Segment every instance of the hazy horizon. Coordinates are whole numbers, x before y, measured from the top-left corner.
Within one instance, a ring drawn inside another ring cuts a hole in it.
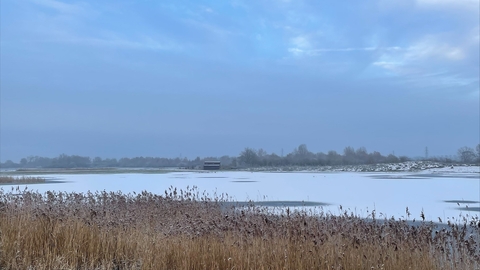
[[[39,155],[33,154],[20,157],[18,159],[6,158],[2,158],[0,161],[2,163],[8,160],[19,163],[21,159],[31,157],[35,157],[56,158],[62,155],[73,156],[77,156],[88,157],[92,159],[96,157],[99,157],[103,159],[111,159],[132,158],[144,157],[163,158],[175,159],[176,158],[186,158],[190,160],[194,160],[198,157],[202,159],[210,157],[215,157],[219,158],[223,156],[235,157],[239,157],[244,150],[250,147],[246,147],[239,150],[238,153],[230,154],[206,155],[202,156],[198,155],[194,156],[184,155],[181,153],[176,156],[148,155],[127,155],[111,156],[89,155],[82,155],[75,153],[65,153],[65,152],[49,155]],[[402,156],[414,160],[427,158],[424,147],[423,152],[415,156],[409,155],[402,155],[398,154],[394,151],[388,152],[380,152],[385,157],[392,154],[398,157]],[[448,158],[453,160],[457,159],[457,152],[449,154],[443,155],[430,155],[430,149],[428,149],[428,158]],[[290,151],[286,151],[283,149],[276,151],[266,152],[268,155],[273,154],[280,156],[286,156],[289,154],[293,154],[296,147]],[[342,156],[344,148],[340,149],[331,149],[324,151],[316,151],[308,148],[309,152],[316,154],[320,152],[326,154],[330,151],[335,151]],[[379,152],[374,149],[367,149],[367,153]],[[266,150],[263,148],[249,148],[257,151],[261,149]],[[356,151],[359,148],[355,148]]]
[[[479,32],[479,2],[475,0],[410,0],[328,1],[320,3],[306,0],[214,1],[119,1],[1,0],[0,16],[0,161],[14,160],[29,156],[55,157],[61,154],[108,158],[147,156],[159,157],[236,156],[246,147],[265,150],[269,153],[288,153],[301,144],[306,144],[311,152],[341,151],[348,146],[400,156],[418,157],[425,155],[425,147],[429,148],[429,156],[455,155],[461,146],[474,147],[480,143]]]

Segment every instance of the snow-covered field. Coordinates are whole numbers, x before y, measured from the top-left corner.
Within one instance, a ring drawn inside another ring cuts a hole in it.
[[[480,175],[477,167],[427,168],[420,172],[303,172],[256,172],[234,171],[204,172],[177,172],[158,174],[129,173],[125,174],[70,174],[41,176],[62,181],[58,183],[52,183],[29,185],[28,189],[43,192],[50,190],[71,192],[120,191],[124,193],[140,192],[144,190],[161,195],[172,186],[183,190],[196,186],[201,195],[205,191],[212,197],[225,194],[237,201],[258,201],[267,204],[294,206],[306,202],[324,203],[324,206],[316,206],[316,210],[338,214],[346,210],[366,218],[374,209],[377,217],[385,217],[406,218],[406,207],[411,214],[410,219],[421,220],[420,215],[423,209],[427,220],[439,221],[438,217],[444,221],[458,219],[460,215],[478,216],[480,207]],[[4,191],[9,191],[12,186],[3,186]],[[23,185],[22,190],[27,186]]]
[[[250,171],[299,171],[322,172],[340,171],[347,172],[419,172],[427,170],[445,172],[475,172],[480,173],[480,166],[462,165],[447,165],[442,163],[427,161],[407,161],[400,163],[383,163],[375,164],[353,165],[323,166],[295,166],[273,167],[258,167],[247,169]]]

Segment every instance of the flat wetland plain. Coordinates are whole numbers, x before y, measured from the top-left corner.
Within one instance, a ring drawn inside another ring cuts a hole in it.
[[[461,173],[432,171],[395,173],[301,172],[278,173],[274,172],[221,171],[217,172],[161,170],[106,170],[19,171],[3,172],[1,176],[44,178],[44,184],[3,185],[0,189],[0,268],[5,269],[480,269],[480,225],[478,217],[479,194],[480,190],[478,174],[475,170]]]

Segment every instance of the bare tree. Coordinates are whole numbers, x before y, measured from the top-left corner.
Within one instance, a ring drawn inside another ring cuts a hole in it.
[[[391,163],[396,163],[400,162],[399,158],[392,154],[388,155],[386,158],[386,162]]]
[[[327,164],[330,165],[341,165],[342,163],[342,156],[335,151],[333,150],[329,151],[328,150],[327,159]]]
[[[296,156],[297,154],[298,156],[303,158],[307,157],[310,153],[307,148],[306,144],[302,144],[297,148],[298,149],[294,151]]]
[[[257,154],[259,158],[263,158],[269,154],[263,149],[261,147],[257,152]]]
[[[352,147],[349,146],[344,149],[344,157],[343,157],[345,165],[346,164],[355,164],[357,163],[357,159],[355,149]]]
[[[471,163],[475,161],[476,156],[474,151],[475,150],[471,148],[466,146],[459,149],[458,150],[457,154],[460,161],[464,163]]]
[[[359,161],[359,163],[366,164],[368,161],[368,157],[369,159],[368,153],[365,147],[361,147],[357,149],[355,153],[356,156]]]
[[[258,161],[258,157],[257,152],[255,149],[247,148],[241,153],[239,158],[242,163],[252,166],[257,165]]]

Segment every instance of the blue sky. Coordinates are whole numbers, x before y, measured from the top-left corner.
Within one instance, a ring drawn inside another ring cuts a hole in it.
[[[341,152],[345,146],[361,147],[387,154],[422,156],[427,146],[431,155],[454,155],[461,146],[475,146],[480,140],[479,91],[479,0],[463,0],[276,1],[272,0],[244,1],[111,1],[1,0],[0,12],[0,91],[0,160],[17,160],[28,155],[55,156],[62,153],[105,157],[144,156],[185,157],[236,155],[246,147],[260,148],[279,154],[283,148],[286,154],[304,142],[312,152],[334,150]]]

